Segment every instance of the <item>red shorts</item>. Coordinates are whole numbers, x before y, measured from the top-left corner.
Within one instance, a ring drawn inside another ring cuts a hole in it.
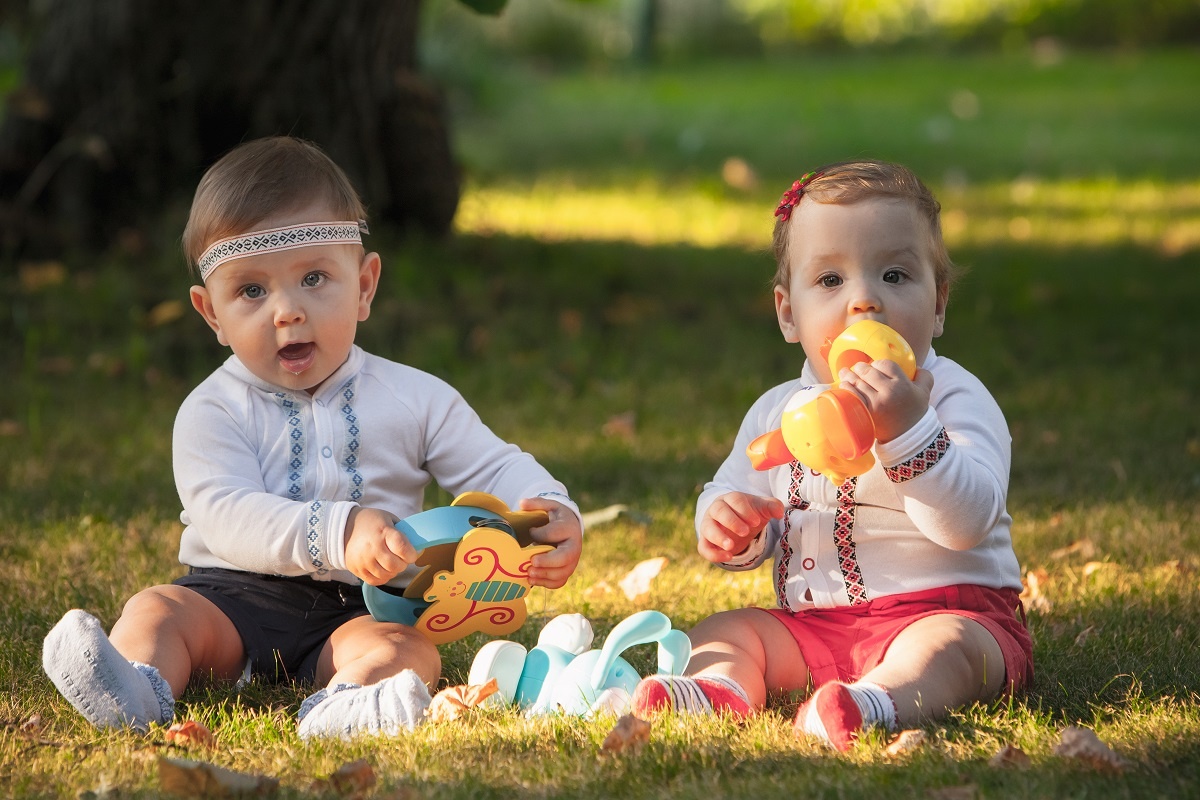
[[[937,614],[955,614],[978,622],[995,638],[1003,654],[1006,673],[1006,691],[1011,693],[1031,684],[1033,677],[1032,646],[1018,592],[1012,589],[994,589],[965,584],[880,598],[861,605],[831,609],[808,609],[792,612],[781,609],[762,609],[781,621],[793,635],[810,672],[814,688],[833,680],[855,682],[880,663],[891,643],[903,629],[920,619]]]

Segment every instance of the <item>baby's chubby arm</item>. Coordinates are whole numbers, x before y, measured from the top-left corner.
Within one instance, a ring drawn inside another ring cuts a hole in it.
[[[717,564],[729,562],[745,551],[750,544],[771,520],[783,518],[784,505],[779,499],[734,491],[720,496],[707,508],[699,527],[698,551],[705,559]]]
[[[345,527],[345,560],[347,569],[368,584],[379,586],[393,578],[417,559],[418,553],[405,535],[395,528],[396,516],[381,509],[356,507],[350,511]]]
[[[521,499],[519,506],[524,511],[545,511],[550,519],[546,525],[531,529],[530,534],[535,543],[554,545],[554,550],[534,555],[528,574],[531,584],[552,589],[561,588],[573,573],[580,559],[582,550],[582,527],[579,517],[568,506],[545,497]]]

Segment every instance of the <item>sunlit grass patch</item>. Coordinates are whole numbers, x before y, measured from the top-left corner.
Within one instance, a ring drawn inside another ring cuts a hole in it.
[[[531,183],[474,184],[463,194],[455,227],[464,234],[526,236],[548,242],[574,240],[628,242],[646,246],[669,245],[763,249],[769,246],[773,221],[771,200],[713,190],[709,184],[642,179],[632,185],[586,186],[568,177],[547,175]],[[1172,256],[1200,248],[1200,181],[1162,181],[1145,179],[1129,183],[1112,178],[1057,180],[1025,176],[1013,180],[934,188],[942,198],[945,235],[950,247],[1015,243],[1056,248],[1134,245]]]

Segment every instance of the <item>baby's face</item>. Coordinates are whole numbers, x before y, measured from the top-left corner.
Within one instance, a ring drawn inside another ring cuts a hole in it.
[[[929,227],[911,202],[881,198],[870,199],[847,205],[823,204],[806,197],[794,210],[789,223],[790,285],[774,290],[779,325],[787,341],[801,344],[820,381],[830,384],[833,380],[821,348],[854,322],[869,318],[891,326],[909,342],[920,366],[930,350],[932,339],[943,332],[947,291],[936,286]]]
[[[342,365],[351,350],[358,322],[367,319],[379,276],[379,256],[364,252],[360,245],[328,243],[311,245],[238,259],[220,265],[208,277],[204,286],[192,287],[192,303],[205,318],[223,345],[229,346],[247,368],[260,379],[291,390],[312,391]],[[336,219],[325,207],[319,206],[272,217],[255,226],[259,230]]]

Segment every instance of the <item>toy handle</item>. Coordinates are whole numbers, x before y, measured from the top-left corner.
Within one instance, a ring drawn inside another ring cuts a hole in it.
[[[679,630],[673,629],[663,636],[658,645],[658,662],[657,675],[682,675],[691,658],[692,648],[690,640],[686,634]]]
[[[870,451],[875,441],[875,430],[874,423],[867,408],[855,394],[843,388],[836,387],[827,390],[817,397],[815,401],[819,421],[834,452],[843,459],[851,461]]]
[[[616,625],[606,638],[599,658],[593,667],[590,677],[591,684],[597,692],[606,682],[608,674],[614,665],[621,652],[634,645],[661,641],[672,630],[670,620],[660,612],[652,610],[644,610],[628,617]]]
[[[404,535],[418,554],[429,546],[432,543],[416,531],[414,527],[405,520],[399,520],[393,526]]]

